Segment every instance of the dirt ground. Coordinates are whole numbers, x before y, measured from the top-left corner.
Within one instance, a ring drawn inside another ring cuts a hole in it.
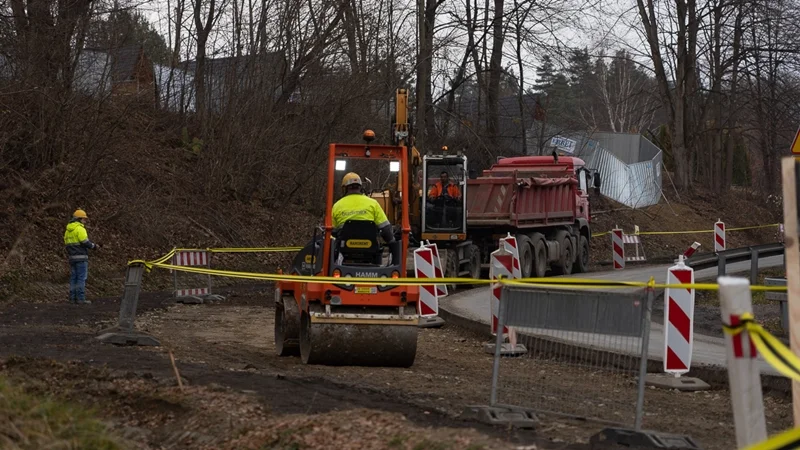
[[[136,327],[160,338],[162,347],[115,347],[92,339],[103,329],[115,324],[119,309],[119,299],[104,299],[84,308],[65,304],[17,304],[0,310],[0,372],[31,390],[67,398],[95,407],[118,433],[140,448],[407,448],[412,449],[479,448],[583,449],[603,424],[540,414],[536,431],[492,427],[460,416],[467,405],[488,404],[492,358],[482,350],[486,338],[449,324],[440,329],[420,329],[417,362],[409,369],[385,368],[305,366],[295,357],[274,357],[272,333],[272,288],[264,286],[236,288],[225,301],[200,305],[174,305],[162,294],[142,294]],[[603,372],[544,359],[522,358],[503,362],[500,398],[536,406],[579,400],[584,413],[610,419],[626,417],[633,411],[636,381],[628,374]],[[644,427],[661,431],[688,434],[708,450],[733,448],[733,429],[728,392],[719,386],[704,393],[684,393],[647,389]],[[769,431],[774,432],[791,427],[791,404],[788,398],[765,398]],[[179,389],[168,352],[172,352],[186,390]]]

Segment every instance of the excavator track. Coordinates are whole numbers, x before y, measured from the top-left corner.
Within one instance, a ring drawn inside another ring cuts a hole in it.
[[[372,366],[393,367],[409,367],[413,365],[416,355],[418,328],[418,319],[414,316],[409,317],[370,315],[338,314],[328,316],[312,312],[311,314],[303,313],[300,322],[300,354],[304,364]]]

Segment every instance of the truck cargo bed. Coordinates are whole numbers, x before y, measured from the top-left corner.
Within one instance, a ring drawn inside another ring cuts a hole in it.
[[[489,227],[506,226],[518,228],[531,228],[572,224],[576,218],[576,190],[577,181],[573,178],[528,177],[522,178],[512,176],[486,176],[468,181],[467,216],[467,226]]]

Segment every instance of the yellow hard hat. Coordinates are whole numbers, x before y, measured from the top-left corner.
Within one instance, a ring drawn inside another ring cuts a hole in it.
[[[85,211],[81,209],[77,209],[73,214],[73,217],[76,218],[81,218],[85,219],[88,218],[88,217]]]
[[[362,185],[362,183],[361,179],[359,175],[353,172],[350,172],[343,177],[342,183],[342,187],[345,187],[356,184],[358,185]]]

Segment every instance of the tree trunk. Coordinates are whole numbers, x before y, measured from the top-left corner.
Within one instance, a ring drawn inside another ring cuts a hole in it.
[[[499,132],[498,125],[499,105],[499,89],[502,72],[501,64],[502,62],[502,50],[504,41],[503,26],[504,0],[494,0],[494,9],[492,49],[489,67],[490,75],[487,97],[488,115],[488,120],[487,127],[490,141],[495,145],[499,145]]]

